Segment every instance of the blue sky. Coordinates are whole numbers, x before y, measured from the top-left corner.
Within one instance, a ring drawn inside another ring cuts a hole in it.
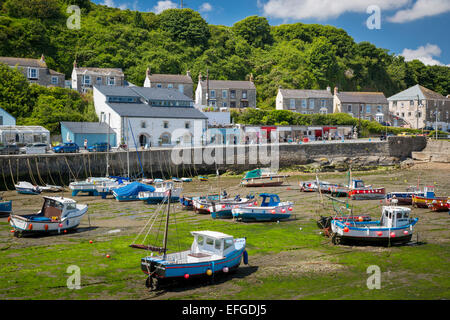
[[[300,22],[305,23],[316,23],[335,26],[343,29],[358,42],[368,41],[379,47],[387,49],[392,53],[404,55],[407,60],[416,58],[429,65],[438,64],[450,66],[450,44],[449,40],[450,20],[450,0],[219,0],[183,0],[184,6],[199,11],[208,23],[230,26],[248,16],[258,15],[267,17],[271,25]],[[94,0],[95,3],[133,10],[158,12],[166,8],[180,6],[180,0]],[[366,22],[379,8],[381,18],[379,28],[368,29]],[[368,6],[375,6],[367,13]]]

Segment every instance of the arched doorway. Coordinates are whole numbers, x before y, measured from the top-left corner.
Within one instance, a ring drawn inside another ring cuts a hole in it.
[[[169,133],[163,133],[160,137],[160,141],[162,145],[170,145],[171,143],[171,134]]]
[[[139,138],[139,146],[142,147],[146,147],[146,146],[150,147],[151,145],[150,137],[149,136],[145,134],[140,134],[138,140]]]

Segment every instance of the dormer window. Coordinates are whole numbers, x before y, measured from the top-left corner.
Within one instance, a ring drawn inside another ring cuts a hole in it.
[[[108,80],[108,85],[113,86],[111,85],[115,85],[115,78],[113,77],[109,77]]]
[[[29,68],[28,71],[28,78],[31,79],[38,79],[38,69],[36,68]]]
[[[91,79],[90,75],[83,75],[83,84],[86,85],[90,85],[91,83]]]

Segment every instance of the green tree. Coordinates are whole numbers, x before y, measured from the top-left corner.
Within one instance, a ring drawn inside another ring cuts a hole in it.
[[[267,44],[271,45],[273,41],[270,29],[270,25],[265,17],[251,16],[241,21],[238,22],[233,25],[233,31],[237,36],[241,37],[247,41],[251,45],[257,47],[263,47]]]

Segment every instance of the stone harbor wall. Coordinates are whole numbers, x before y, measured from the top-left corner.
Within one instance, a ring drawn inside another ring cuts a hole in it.
[[[427,141],[425,137],[390,137],[388,141],[376,142],[370,141],[312,143],[294,144],[279,144],[279,153],[271,159],[271,147],[267,146],[267,153],[264,146],[250,145],[231,146],[214,148],[213,146],[184,149],[177,153],[173,153],[173,149],[159,148],[143,151],[129,151],[129,172],[132,177],[142,176],[142,171],[147,178],[163,178],[196,176],[200,174],[215,174],[217,170],[221,173],[228,172],[241,173],[255,168],[270,167],[272,163],[277,162],[276,168],[291,168],[296,170],[313,172],[317,169],[324,171],[346,171],[350,165],[356,170],[370,169],[375,167],[395,165],[406,159],[411,157],[412,152],[421,151],[426,147]],[[106,160],[109,156],[109,175],[118,176],[126,176],[128,171],[127,151],[126,152],[60,154],[0,156],[0,190],[12,189],[15,182],[20,181],[28,181],[34,184],[43,185],[47,184],[66,185],[71,181],[80,180],[93,176],[106,176]]]

